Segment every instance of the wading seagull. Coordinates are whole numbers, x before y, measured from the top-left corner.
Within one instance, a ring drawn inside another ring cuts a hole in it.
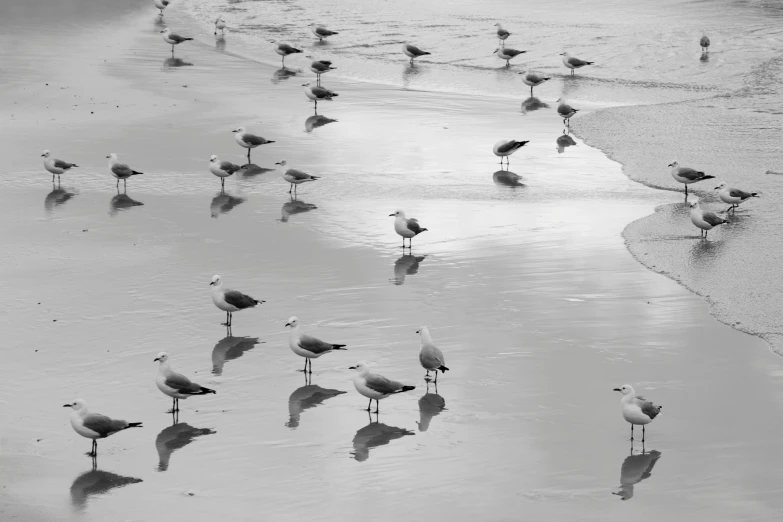
[[[372,400],[376,400],[376,411],[373,413],[379,413],[378,401],[392,395],[413,390],[416,386],[409,386],[376,374],[370,373],[369,369],[366,363],[362,362],[349,368],[357,370],[357,373],[353,380],[356,390],[362,395],[370,399],[369,400],[367,411],[370,411]]]
[[[403,210],[397,210],[396,212],[390,215],[390,217],[396,217],[394,225],[394,229],[398,235],[402,236],[403,240],[403,248],[405,248],[405,238],[409,238],[409,248],[412,248],[412,238],[421,233],[428,230],[427,228],[422,228],[419,224],[417,219],[413,218],[407,219]]]
[[[161,392],[173,399],[171,413],[179,412],[179,399],[186,399],[190,396],[195,395],[216,394],[216,391],[199,385],[190,381],[187,377],[172,370],[169,363],[169,354],[161,351],[153,361],[159,362],[159,370],[156,379],[156,385]]]
[[[209,168],[211,173],[221,179],[221,187],[224,187],[225,178],[230,176],[242,169],[242,167],[229,162],[219,160],[217,155],[212,155],[210,159],[210,164]]]
[[[728,210],[736,209],[739,205],[741,203],[753,197],[759,197],[759,193],[755,192],[751,193],[738,189],[729,187],[726,182],[721,182],[714,190],[719,190],[718,195],[723,202],[731,205]]]
[[[338,94],[325,88],[318,86],[312,86],[310,82],[301,85],[303,86],[305,95],[311,100],[315,102],[315,106],[317,109],[317,104],[319,100],[331,101],[333,97],[339,96]]]
[[[124,420],[112,419],[106,416],[100,414],[90,413],[84,400],[78,399],[71,403],[63,406],[73,409],[70,419],[71,424],[74,430],[83,437],[92,439],[92,444],[91,451],[87,454],[93,457],[97,456],[97,439],[108,437],[116,433],[129,428],[142,427],[142,422],[135,422],[129,423]]]
[[[522,82],[530,87],[531,96],[533,96],[533,88],[551,79],[548,77],[544,77],[537,74],[531,71],[526,72],[521,72],[518,74],[522,75]]]
[[[226,26],[226,22],[222,19],[222,15],[216,19],[215,24],[215,28],[214,35],[217,35],[217,31],[220,30],[222,35],[223,34]]]
[[[291,328],[291,332],[289,338],[289,346],[294,353],[305,358],[305,365],[304,372],[308,372],[308,360],[310,368],[309,373],[312,373],[312,359],[317,358],[324,354],[329,353],[334,350],[346,350],[345,344],[335,344],[324,342],[317,338],[302,333],[299,327],[299,322],[297,317],[290,317],[285,326]]]
[[[499,140],[493,147],[493,152],[496,156],[501,157],[501,165],[503,162],[503,157],[506,157],[506,161],[509,162],[508,157],[530,141],[503,140]]]
[[[160,18],[161,16],[162,18],[164,9],[170,4],[169,0],[154,0],[154,6],[160,10]]]
[[[557,108],[557,112],[563,119],[563,123],[570,126],[570,118],[580,110],[572,108],[569,104],[567,104],[562,98],[557,100],[559,104]]]
[[[710,211],[704,211],[699,205],[699,201],[692,201],[689,205],[691,209],[690,212],[691,221],[696,227],[700,228],[700,236],[706,239],[708,231],[715,227],[729,222]]]
[[[496,33],[499,41],[499,45],[503,46],[504,44],[503,42],[509,37],[511,33],[510,33],[502,27],[501,23],[497,23],[494,25],[498,28]]]
[[[183,37],[177,34],[171,32],[169,28],[167,28],[161,31],[164,41],[171,45],[172,53],[172,57],[174,54],[174,46],[187,41],[194,40],[190,37]]]
[[[257,147],[261,145],[275,143],[275,141],[265,139],[265,138],[246,132],[245,127],[240,127],[232,131],[235,135],[235,141],[242,147],[248,149],[247,159],[250,164],[250,149]]]
[[[410,64],[412,65],[415,58],[426,55],[430,55],[432,53],[425,51],[423,51],[417,47],[413,45],[406,42],[407,43],[403,43],[402,50],[406,56],[410,57]]]
[[[317,75],[317,84],[320,85],[321,74],[328,72],[328,71],[336,69],[336,67],[332,67],[332,62],[325,60],[316,60],[311,63],[310,70]]]
[[[515,49],[509,48],[501,47],[492,52],[497,54],[498,58],[506,61],[506,67],[510,67],[510,60],[517,56],[526,52],[527,51],[520,51]]]
[[[676,161],[668,165],[671,169],[671,174],[674,179],[679,182],[685,184],[685,193],[686,199],[688,194],[688,185],[697,182],[708,179],[714,179],[713,175],[707,175],[703,172],[690,168],[678,166],[680,165]]]
[[[54,183],[54,176],[57,175],[59,181],[59,176],[70,169],[78,166],[78,165],[60,160],[52,157],[49,150],[44,150],[42,154],[45,169],[52,174],[52,180]]]
[[[419,355],[419,359],[422,366],[426,371],[425,380],[430,380],[429,371],[435,371],[435,382],[437,385],[437,380],[438,370],[444,373],[450,369],[445,366],[445,359],[441,350],[434,345],[428,329],[425,325],[415,332],[420,334],[421,343],[421,347]]]
[[[275,52],[282,57],[282,65],[285,66],[285,57],[291,54],[302,53],[302,51],[286,43],[278,42],[274,40],[269,41],[273,44]]]
[[[209,286],[212,286],[212,299],[215,306],[227,313],[227,319],[226,323],[220,323],[224,326],[230,327],[232,324],[232,316],[234,312],[254,307],[258,304],[264,303],[266,301],[256,299],[237,291],[223,288],[221,277],[218,275],[214,275]]]
[[[594,62],[585,61],[575,57],[573,57],[567,52],[563,52],[565,53],[561,53],[563,63],[567,68],[571,69],[571,75],[574,76],[574,70],[582,67],[588,65],[594,64]]]
[[[319,38],[319,41],[323,41],[323,39],[333,35],[336,35],[340,33],[326,29],[323,25],[313,23],[309,25],[314,35]]]
[[[290,195],[293,188],[295,195],[298,184],[317,180],[319,177],[311,175],[305,172],[293,168],[286,169],[287,161],[283,160],[274,164],[280,166],[283,179],[290,183],[289,193]]]
[[[642,425],[643,429],[642,443],[645,439],[645,425],[651,422],[660,412],[663,406],[658,406],[640,396],[636,396],[633,387],[629,385],[624,385],[613,390],[622,393],[621,404],[622,414],[624,419],[631,424],[631,440],[634,440],[634,425]]]
[[[119,163],[116,153],[112,153],[107,157],[109,160],[109,168],[112,174],[117,180],[117,188],[121,179],[127,186],[127,179],[134,175],[141,175],[144,173],[131,169],[127,164]]]
[[[710,45],[710,39],[705,35],[703,35],[700,40],[700,45],[701,47],[703,52],[707,51]]]

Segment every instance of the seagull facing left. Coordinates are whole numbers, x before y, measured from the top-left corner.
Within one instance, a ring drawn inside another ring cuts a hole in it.
[[[642,425],[643,429],[643,433],[642,442],[644,442],[645,432],[645,425],[650,423],[660,412],[663,407],[654,404],[641,396],[636,396],[633,387],[627,384],[613,390],[620,392],[624,395],[621,399],[621,407],[623,418],[631,424],[631,440],[633,440],[634,425]]]
[[[710,211],[706,211],[700,208],[698,201],[692,201],[689,205],[691,209],[690,214],[691,220],[694,225],[700,229],[700,237],[707,238],[708,231],[715,227],[729,222]]]
[[[502,47],[504,44],[503,42],[509,37],[511,33],[502,27],[502,24],[499,22],[494,25],[498,28],[497,29],[496,33],[499,41],[499,43]]]
[[[212,292],[212,299],[215,306],[227,313],[227,318],[226,322],[221,324],[228,327],[232,326],[232,313],[253,307],[266,301],[255,299],[247,295],[237,291],[223,288],[221,276],[214,275],[210,284],[213,287]]]
[[[301,170],[290,168],[286,168],[287,164],[287,160],[282,160],[274,164],[279,165],[281,170],[283,179],[290,183],[289,193],[290,195],[293,188],[295,194],[296,194],[296,190],[299,184],[314,181],[320,179],[318,176],[314,176]]]
[[[220,161],[217,155],[212,155],[210,159],[210,164],[209,168],[211,173],[221,179],[221,187],[223,187],[225,182],[225,178],[230,176],[243,168],[241,166],[225,161]]]
[[[226,23],[222,18],[222,16],[216,19],[215,24],[215,28],[214,35],[217,35],[217,31],[221,29],[221,34],[224,34],[225,31]]]
[[[585,66],[594,64],[594,62],[587,61],[571,56],[569,52],[561,53],[562,59],[564,65],[571,70],[571,75],[574,76],[574,70]]]
[[[714,188],[719,191],[718,196],[723,202],[731,205],[728,210],[736,209],[740,204],[748,199],[755,197],[759,197],[759,193],[755,192],[751,193],[735,188],[729,187],[726,182],[723,182]]]
[[[174,54],[174,46],[187,41],[194,40],[190,37],[183,37],[177,34],[171,32],[169,28],[167,28],[161,31],[164,41],[172,46],[172,57]]]
[[[117,188],[119,185],[119,181],[122,180],[127,187],[127,179],[135,175],[142,175],[143,173],[132,169],[127,164],[119,163],[117,155],[115,153],[111,153],[107,158],[109,159],[109,168],[111,173],[117,180]]]
[[[510,48],[501,47],[492,52],[497,54],[498,58],[506,61],[506,67],[510,67],[510,60],[517,56],[526,52]]]
[[[324,38],[335,35],[339,34],[338,32],[332,31],[326,28],[322,25],[314,23],[311,23],[309,27],[315,36],[319,38],[319,41],[323,41]]]
[[[53,158],[49,150],[43,150],[42,156],[44,159],[44,168],[52,174],[52,180],[54,183],[54,176],[57,175],[58,177],[70,169],[78,166],[78,165]]]
[[[309,335],[302,333],[299,327],[299,321],[297,317],[290,317],[285,326],[291,328],[291,333],[289,337],[289,346],[294,353],[306,359],[305,364],[304,372],[308,372],[307,368],[309,363],[310,368],[309,373],[312,373],[312,359],[319,357],[334,350],[346,350],[345,344],[338,344],[328,343]]]
[[[403,238],[403,248],[405,248],[405,238],[409,238],[409,247],[412,247],[412,238],[423,232],[429,230],[426,228],[422,228],[419,224],[417,219],[413,218],[405,218],[405,212],[401,210],[398,210],[394,213],[389,215],[391,217],[396,217],[394,225],[395,232]]]
[[[160,352],[154,360],[154,362],[159,362],[159,369],[156,379],[156,385],[161,392],[173,399],[171,413],[179,412],[179,399],[186,399],[190,396],[195,395],[216,394],[216,391],[199,385],[190,381],[187,377],[172,370],[169,361],[169,354],[166,352]]]
[[[409,391],[414,390],[415,386],[405,385],[399,382],[391,380],[380,375],[371,373],[366,363],[362,362],[349,368],[357,370],[357,373],[353,380],[356,390],[362,395],[370,399],[369,400],[367,411],[370,411],[372,400],[376,400],[376,409],[375,413],[379,413],[378,405],[378,401],[392,395]]]
[[[445,365],[445,359],[441,350],[433,343],[428,327],[423,326],[415,332],[420,334],[421,346],[419,357],[420,362],[422,366],[426,371],[425,380],[429,381],[429,371],[435,371],[435,383],[437,384],[438,369],[443,373],[449,370]]]
[[[499,140],[493,147],[493,152],[496,156],[501,157],[501,165],[503,162],[503,157],[506,157],[506,161],[509,162],[508,157],[530,141],[504,140]]]
[[[92,439],[92,444],[91,451],[87,454],[93,457],[97,457],[97,439],[108,437],[116,433],[129,428],[142,427],[142,422],[128,422],[124,420],[112,419],[103,415],[89,412],[85,401],[81,399],[77,399],[72,403],[62,406],[74,409],[70,417],[71,425],[76,432],[83,437]]]

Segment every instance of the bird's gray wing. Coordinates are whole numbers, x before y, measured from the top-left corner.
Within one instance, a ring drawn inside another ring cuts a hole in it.
[[[710,45],[710,41],[708,37],[707,36],[703,36],[700,41],[700,43],[702,47],[706,47]]]
[[[74,166],[76,165],[71,163],[69,163],[55,158],[54,162],[54,166],[58,168],[69,169]]]
[[[497,32],[498,36],[502,37],[505,36],[510,36],[510,34],[507,30],[503,29],[498,29]]]
[[[409,44],[407,46],[407,50],[411,53],[415,55],[421,55],[424,53],[419,48],[413,45]]]
[[[133,173],[132,169],[128,165],[119,163],[114,163],[111,168],[112,172],[119,177],[130,177]]]
[[[326,63],[321,61],[313,61],[311,65],[312,68],[317,70],[320,71],[327,71],[329,68],[329,64]]]
[[[537,74],[533,73],[530,73],[526,75],[526,79],[532,83],[538,83],[541,79]]]
[[[313,176],[305,172],[295,169],[289,169],[286,171],[286,175],[290,176],[297,180],[302,180],[313,179]]]
[[[369,374],[365,378],[367,387],[376,392],[386,394],[390,394],[400,390],[403,386],[402,384],[379,375]]]
[[[739,189],[733,189],[733,188],[729,190],[729,195],[732,197],[738,197],[742,199],[746,199],[752,197],[752,194],[741,190]]]
[[[252,307],[257,304],[257,300],[249,296],[237,291],[233,290],[227,290],[224,295],[224,299],[227,303],[240,309]]]
[[[220,161],[220,169],[231,174],[232,174],[241,169],[241,167],[235,164],[228,162],[224,161]]]
[[[522,146],[523,145],[519,142],[514,140],[512,140],[498,148],[498,152],[503,153],[507,152],[512,151]]]
[[[180,43],[193,38],[186,38],[174,33],[169,33],[168,38],[178,43]]]
[[[725,223],[726,221],[710,211],[704,211],[702,216],[704,220],[712,226],[716,226]]]
[[[129,424],[123,420],[116,420],[100,414],[91,413],[84,417],[83,423],[85,427],[99,434],[103,437],[110,435],[115,432],[125,429]]]
[[[445,366],[445,359],[440,349],[432,344],[427,344],[421,352],[420,357],[423,363],[425,363],[429,366]]]
[[[639,406],[644,414],[653,419],[659,414],[661,407],[655,405],[650,401],[646,400],[643,396],[636,396],[637,401]]]
[[[587,65],[590,63],[588,62],[580,59],[578,58],[572,57],[568,59],[568,63],[574,66],[582,66]]]
[[[527,51],[522,51],[510,48],[503,49],[507,55],[514,57],[520,54],[522,54],[526,52]]]
[[[678,176],[682,177],[689,180],[697,180],[704,176],[703,172],[696,171],[695,169],[684,167],[680,167],[677,172]]]
[[[181,393],[195,393],[201,390],[202,387],[192,382],[185,376],[177,373],[173,373],[165,378],[165,385]]]
[[[423,230],[422,229],[418,222],[415,218],[409,218],[411,219],[406,219],[406,224],[407,228],[417,234],[421,232]]]
[[[311,336],[304,334],[300,336],[299,343],[299,347],[314,354],[320,354],[333,350],[333,345]]]
[[[319,98],[328,98],[334,95],[335,94],[331,91],[322,87],[316,86],[312,86],[311,90],[314,95]]]
[[[560,104],[557,109],[560,114],[568,114],[574,111],[574,110],[570,105],[566,104]]]
[[[322,27],[317,27],[315,30],[318,35],[321,36],[330,36],[334,34],[337,34],[332,31]]]
[[[265,144],[269,141],[264,138],[251,134],[245,133],[242,139],[245,142],[252,145],[260,145]]]
[[[288,44],[282,43],[284,44],[279,44],[278,48],[284,52],[289,54],[294,53],[299,53],[302,51],[300,50],[295,48]]]

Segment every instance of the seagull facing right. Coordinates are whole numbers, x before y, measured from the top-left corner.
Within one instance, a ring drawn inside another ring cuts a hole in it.
[[[309,27],[315,36],[319,38],[319,41],[323,41],[323,39],[333,35],[339,34],[338,32],[332,31],[326,28],[322,25],[314,23],[311,23]]]
[[[493,147],[493,152],[496,156],[501,157],[501,166],[503,162],[503,157],[506,157],[506,161],[509,162],[508,157],[530,141],[503,140],[499,140]]]
[[[55,174],[59,177],[63,173],[74,167],[78,167],[78,165],[53,158],[49,150],[43,150],[42,156],[44,159],[44,168],[52,174],[52,179],[53,183]]]
[[[403,210],[397,210],[396,212],[390,215],[390,217],[396,217],[394,225],[394,229],[398,235],[402,236],[403,240],[403,248],[405,248],[405,238],[409,238],[409,248],[412,248],[412,238],[421,233],[428,230],[420,226],[417,219],[413,218],[407,219]]]
[[[230,162],[220,161],[217,155],[212,155],[210,159],[210,164],[209,168],[211,173],[221,179],[221,187],[223,187],[225,182],[225,178],[230,176],[243,168]]]
[[[154,362],[159,362],[159,370],[156,379],[156,385],[161,392],[173,399],[171,413],[179,412],[179,399],[186,399],[190,396],[197,395],[216,394],[216,391],[199,385],[190,381],[187,377],[172,370],[169,363],[169,354],[166,352],[160,352],[154,360]]]
[[[425,51],[423,51],[417,47],[413,45],[406,42],[402,47],[403,52],[406,56],[410,57],[410,64],[413,65],[415,58],[426,55],[430,55],[432,53]]]
[[[227,318],[226,323],[221,324],[228,327],[232,326],[232,314],[238,311],[253,307],[266,301],[261,300],[257,300],[249,296],[237,291],[223,288],[221,276],[214,275],[210,284],[213,287],[212,292],[212,299],[215,306],[227,313]]]
[[[392,395],[413,390],[415,386],[404,385],[400,382],[394,381],[380,375],[371,373],[366,363],[361,362],[349,368],[357,370],[357,373],[353,380],[356,390],[362,395],[370,399],[369,400],[367,411],[370,411],[372,400],[376,400],[376,411],[373,413],[379,413],[378,401]]]
[[[700,181],[715,178],[711,175],[707,175],[703,172],[691,168],[678,166],[680,165],[676,161],[668,165],[672,169],[671,174],[674,179],[679,182],[685,184],[685,193],[686,199],[688,194],[688,184],[694,183]]]
[[[690,214],[691,220],[694,225],[700,229],[700,236],[706,239],[708,231],[715,227],[729,222],[710,211],[705,211],[699,207],[699,201],[692,201],[689,205],[691,209]]]
[[[194,40],[190,37],[183,37],[177,34],[171,32],[169,28],[159,31],[163,34],[163,38],[165,42],[171,45],[172,55],[173,57],[174,53],[174,46],[187,41]]]
[[[111,153],[107,158],[109,159],[109,168],[111,173],[117,180],[117,188],[119,185],[119,181],[122,180],[127,187],[127,179],[134,175],[142,175],[143,173],[131,169],[127,164],[119,163],[117,155],[115,153]]]
[[[285,326],[291,328],[291,333],[289,339],[289,346],[294,353],[306,359],[304,372],[307,372],[308,360],[310,368],[309,373],[312,373],[312,359],[319,357],[334,350],[346,350],[345,344],[334,344],[325,342],[301,332],[299,326],[299,322],[297,317],[290,317]]]
[[[533,88],[551,79],[548,77],[544,77],[537,74],[531,71],[521,72],[518,74],[522,75],[522,82],[527,85],[531,87],[531,96],[533,96]]]
[[[422,366],[426,371],[425,380],[430,381],[429,372],[435,371],[435,383],[437,384],[438,369],[443,373],[449,370],[445,365],[445,359],[442,352],[433,342],[427,326],[423,326],[415,332],[420,334],[421,343],[421,347],[419,355],[419,359]]]
[[[511,33],[510,33],[502,27],[501,23],[499,22],[494,25],[497,27],[497,34],[496,32],[499,42],[499,46],[504,46],[504,41],[509,37]]]
[[[732,210],[737,208],[739,204],[753,197],[759,197],[759,194],[755,192],[751,193],[738,189],[729,187],[726,182],[721,182],[714,190],[719,190],[718,195],[723,202],[731,205],[728,210]]]
[[[700,40],[700,45],[702,49],[703,52],[707,52],[708,49],[710,45],[710,40],[708,36],[704,35],[703,35]]]
[[[621,407],[623,418],[631,424],[631,440],[634,440],[633,435],[634,425],[642,425],[643,429],[643,433],[642,442],[644,442],[645,432],[645,425],[649,423],[660,413],[662,406],[655,405],[641,396],[636,396],[633,387],[626,384],[619,388],[615,388],[614,391],[622,392]]]
[[[569,52],[561,53],[562,59],[564,65],[571,70],[571,75],[574,76],[574,70],[582,67],[588,65],[594,64],[594,62],[585,61],[575,57],[572,57]]]
[[[570,125],[569,121],[572,116],[576,114],[580,110],[572,108],[569,104],[566,103],[564,99],[561,98],[557,100],[559,104],[557,108],[557,112],[563,119],[563,124]]]
[[[123,420],[116,420],[100,414],[90,413],[84,400],[78,399],[72,403],[63,405],[72,409],[70,421],[73,428],[82,437],[93,439],[91,450],[88,455],[93,457],[97,456],[97,439],[108,437],[118,432],[129,428],[142,427],[142,422],[135,422],[129,423]]]

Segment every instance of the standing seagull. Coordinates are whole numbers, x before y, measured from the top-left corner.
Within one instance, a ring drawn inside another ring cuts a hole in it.
[[[156,379],[156,385],[161,392],[173,399],[171,413],[179,412],[179,399],[186,399],[190,396],[195,395],[216,394],[216,391],[199,385],[190,381],[187,377],[172,370],[169,363],[169,355],[165,352],[160,352],[154,361],[159,363],[159,370]]]
[[[134,175],[141,175],[144,173],[131,169],[127,164],[119,163],[116,153],[112,153],[107,157],[109,160],[109,168],[112,174],[117,180],[117,188],[119,185],[119,181],[123,180],[125,186],[127,186],[127,179]]]
[[[312,86],[310,82],[301,85],[304,87],[304,92],[307,97],[311,100],[315,102],[315,106],[317,110],[317,104],[319,100],[331,101],[333,97],[339,96],[338,94],[325,88],[318,86]]]
[[[691,209],[690,214],[691,220],[694,225],[700,229],[700,237],[707,238],[708,231],[715,227],[729,222],[710,211],[705,211],[699,207],[699,201],[692,201],[689,205]]]
[[[283,68],[285,65],[285,57],[291,54],[302,53],[302,51],[286,43],[278,42],[274,40],[269,41],[274,45],[274,49],[276,53],[282,57],[282,62]]]
[[[644,442],[645,432],[645,425],[651,422],[660,412],[663,406],[658,406],[640,396],[636,396],[633,388],[629,385],[624,385],[613,390],[622,393],[621,404],[622,414],[624,419],[631,424],[631,440],[634,440],[633,435],[634,425],[642,425],[643,429],[643,435],[642,442]]]
[[[71,414],[70,422],[74,430],[83,437],[93,439],[91,451],[87,454],[93,457],[97,456],[97,439],[104,438],[129,428],[142,427],[142,422],[135,422],[129,423],[124,420],[116,420],[100,414],[90,413],[84,400],[78,399],[72,403],[63,405],[74,410]]]
[[[500,47],[504,46],[504,41],[509,37],[511,33],[510,33],[502,27],[501,23],[497,22],[499,23],[494,24],[497,28],[497,32],[496,32],[499,42]]]
[[[282,160],[274,165],[280,165],[283,179],[290,183],[289,193],[290,195],[293,188],[295,195],[298,184],[317,180],[319,177],[311,175],[300,170],[291,168],[287,169],[286,170],[287,160]]]
[[[373,413],[379,413],[378,401],[392,395],[413,390],[416,386],[409,386],[376,374],[371,374],[366,363],[362,362],[349,368],[357,370],[357,373],[353,380],[356,390],[362,395],[370,399],[369,400],[367,411],[370,411],[372,400],[376,400],[376,411]]]
[[[313,23],[309,25],[314,35],[319,38],[319,41],[323,41],[323,39],[333,35],[336,35],[340,33],[326,29],[323,25]]]
[[[413,65],[414,58],[426,55],[430,55],[430,52],[420,50],[419,48],[413,45],[406,42],[407,43],[403,43],[402,49],[404,54],[410,58],[410,64]]]
[[[501,47],[492,52],[497,54],[498,58],[506,61],[506,67],[510,67],[510,60],[517,56],[526,52],[527,51],[520,51],[515,49],[509,48]]]
[[[570,126],[570,118],[580,110],[572,108],[569,104],[567,104],[562,98],[557,100],[559,104],[557,108],[557,112],[563,119],[563,123]]]
[[[242,169],[242,167],[229,162],[219,160],[217,155],[212,155],[210,159],[210,167],[209,165],[210,172],[221,179],[221,187],[224,187],[225,178],[230,176]]]
[[[244,127],[240,127],[232,131],[235,135],[235,141],[242,147],[248,149],[247,159],[250,164],[250,149],[254,148],[261,145],[275,143],[275,141],[265,139],[265,138],[248,133]]]
[[[437,380],[438,370],[444,373],[450,369],[445,366],[445,359],[442,352],[433,342],[428,329],[426,326],[422,326],[416,333],[420,334],[421,342],[421,347],[419,355],[419,359],[422,366],[426,371],[425,380],[429,381],[429,371],[435,371],[435,382],[437,385]]]
[[[707,52],[708,49],[710,45],[710,38],[705,35],[703,35],[700,40],[700,45],[702,49],[703,52]]]
[[[52,179],[54,183],[54,176],[57,175],[59,180],[60,175],[65,172],[74,167],[78,167],[78,165],[60,160],[52,157],[49,150],[44,150],[42,154],[44,166],[46,170],[53,174]]]
[[[509,162],[508,157],[530,141],[503,140],[499,140],[493,147],[493,152],[496,156],[501,157],[501,166],[503,162],[503,157],[506,157],[506,161]]]
[[[332,62],[325,60],[316,60],[311,63],[310,70],[317,75],[317,85],[320,85],[321,74],[328,72],[328,71],[336,69],[336,67],[332,67]]]
[[[537,74],[531,71],[521,72],[518,74],[522,75],[522,82],[527,85],[532,89],[530,91],[532,97],[533,95],[533,88],[551,79],[548,77],[544,77]]]
[[[688,185],[697,182],[708,179],[714,179],[713,175],[707,175],[703,172],[691,168],[678,166],[680,165],[676,161],[668,165],[671,169],[671,174],[674,179],[679,182],[685,184],[685,193],[686,199],[688,194]]]
[[[588,65],[594,64],[594,62],[585,61],[575,57],[573,57],[567,52],[563,52],[565,53],[561,53],[563,63],[567,68],[571,69],[571,75],[574,76],[574,70],[582,67]]]
[[[739,189],[729,187],[726,182],[722,182],[714,189],[719,191],[718,196],[722,201],[731,205],[728,210],[736,209],[742,202],[753,197],[759,197],[759,194],[755,192],[749,193]]]
[[[171,32],[169,28],[167,28],[161,31],[164,41],[171,45],[172,57],[174,56],[174,46],[187,41],[194,40],[190,37],[183,37],[177,34]]]
[[[160,15],[159,15],[162,19],[164,9],[170,4],[169,0],[154,0],[154,6],[160,10]]]
[[[217,31],[220,30],[222,35],[223,34],[226,26],[226,22],[222,19],[222,16],[220,16],[216,19],[215,24],[215,28],[214,35],[217,35]]]
[[[312,359],[335,350],[346,350],[345,344],[337,344],[327,343],[309,335],[302,333],[299,327],[299,322],[297,317],[290,317],[285,326],[291,328],[291,333],[289,337],[289,346],[294,353],[306,359],[305,364],[304,372],[308,372],[307,368],[309,363],[310,368],[309,373],[312,373]]]
[[[409,238],[409,248],[412,248],[412,238],[421,233],[428,230],[427,228],[422,228],[419,224],[417,219],[413,218],[407,219],[403,210],[397,210],[396,212],[390,215],[390,217],[396,217],[394,225],[394,228],[397,234],[403,237],[403,248],[405,248],[405,238]]]
[[[221,325],[229,327],[232,326],[232,316],[234,312],[254,307],[258,304],[264,303],[266,301],[256,299],[237,291],[223,288],[220,275],[214,275],[209,286],[212,286],[212,299],[215,306],[227,313],[227,321]]]

